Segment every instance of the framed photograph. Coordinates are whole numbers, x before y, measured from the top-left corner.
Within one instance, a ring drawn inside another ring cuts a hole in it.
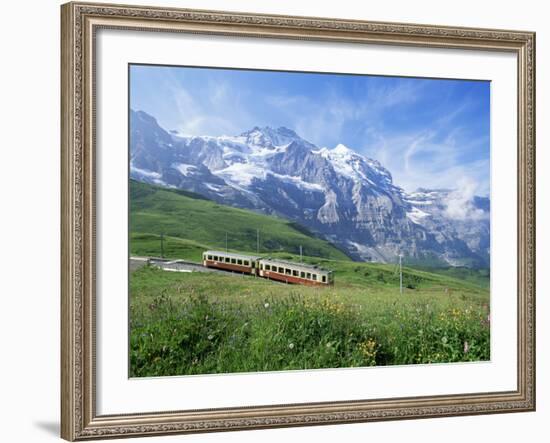
[[[83,3],[62,5],[62,393],[62,437],[69,440],[219,431],[526,411],[535,410],[535,34],[530,32]]]

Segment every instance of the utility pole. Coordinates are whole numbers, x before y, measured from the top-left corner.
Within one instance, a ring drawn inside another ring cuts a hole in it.
[[[228,234],[226,230],[225,239],[225,252],[228,252]]]
[[[161,232],[160,237],[161,254],[161,258],[164,258],[164,234],[165,233]]]
[[[300,262],[303,262],[303,256],[302,245],[300,245]]]
[[[257,229],[257,252],[259,255],[260,247],[260,231],[261,230]]]
[[[400,293],[402,296],[403,292],[403,286],[402,269],[402,254],[399,254],[399,263],[400,281]]]

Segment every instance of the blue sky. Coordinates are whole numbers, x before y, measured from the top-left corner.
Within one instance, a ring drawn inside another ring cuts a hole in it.
[[[392,173],[395,183],[412,192],[418,187],[437,188],[467,187],[478,195],[489,195],[490,125],[490,82],[331,74],[275,72],[131,65],[130,104],[132,109],[144,111],[156,117],[162,127],[190,135],[237,135],[255,126],[288,127],[318,146],[331,148],[341,143],[368,157],[378,160]]]

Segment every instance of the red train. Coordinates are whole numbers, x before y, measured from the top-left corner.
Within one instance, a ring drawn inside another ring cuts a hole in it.
[[[326,270],[319,267],[301,263],[297,263],[271,258],[263,258],[259,256],[253,256],[229,252],[213,251],[205,251],[203,254],[203,264],[205,267],[216,268],[249,274],[258,276],[287,283],[317,286],[330,285],[334,283],[334,279],[332,271]]]

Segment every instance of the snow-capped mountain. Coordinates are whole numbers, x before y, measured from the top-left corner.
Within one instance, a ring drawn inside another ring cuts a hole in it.
[[[332,149],[317,147],[288,128],[256,127],[238,136],[207,137],[187,136],[161,128],[153,117],[141,111],[130,111],[130,175],[137,180],[192,191],[221,203],[281,216],[301,224],[337,245],[355,259],[382,262],[394,261],[397,254],[402,253],[411,259],[457,265],[487,266],[489,262],[489,199],[465,195],[456,190],[438,190],[420,189],[412,194],[393,184],[391,173],[375,160],[369,159],[341,144]]]

